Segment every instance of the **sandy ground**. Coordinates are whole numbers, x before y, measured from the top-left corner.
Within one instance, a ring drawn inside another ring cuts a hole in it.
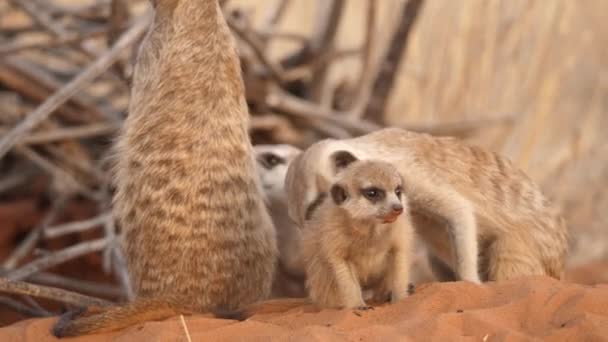
[[[500,283],[490,283],[480,286],[464,282],[442,283],[429,283],[421,285],[412,296],[394,305],[384,305],[365,312],[349,310],[326,310],[318,311],[309,306],[297,308],[281,314],[256,315],[244,322],[240,322],[193,316],[185,317],[185,327],[178,317],[159,322],[150,322],[117,332],[70,339],[70,341],[187,341],[186,328],[193,341],[448,341],[526,341],[533,340],[556,341],[608,341],[608,284],[586,285],[558,281],[544,277],[532,277]],[[56,318],[26,320],[0,329],[0,341],[56,341],[50,334],[50,327]]]

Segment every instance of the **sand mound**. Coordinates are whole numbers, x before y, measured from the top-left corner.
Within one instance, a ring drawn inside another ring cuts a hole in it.
[[[419,287],[414,295],[395,305],[385,305],[366,312],[347,310],[325,310],[318,312],[310,307],[297,308],[282,314],[257,315],[244,322],[214,319],[194,316],[185,317],[186,326],[193,341],[365,341],[369,340],[382,341],[521,341],[535,339],[550,341],[608,341],[608,284],[591,286],[566,283],[543,277],[534,277],[500,283],[491,283],[481,286],[463,282],[426,284]],[[186,341],[184,326],[178,317],[161,322],[150,322],[117,332],[72,339],[70,341]],[[0,329],[0,341],[27,341],[38,342],[55,340],[48,331],[56,318],[25,321]]]

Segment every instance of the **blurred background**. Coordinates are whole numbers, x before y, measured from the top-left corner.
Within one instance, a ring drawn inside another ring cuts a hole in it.
[[[252,113],[251,134],[254,143],[288,143],[304,147],[324,137],[344,138],[363,134],[383,126],[398,126],[437,135],[453,135],[502,153],[526,171],[563,210],[571,231],[571,251],[568,261],[567,280],[587,284],[608,282],[608,22],[602,13],[608,13],[608,2],[601,0],[566,1],[494,0],[290,0],[229,0],[220,2],[239,45],[248,102]],[[130,83],[135,52],[150,19],[147,1],[105,0],[0,0],[0,271],[6,278],[62,288],[108,300],[123,300],[130,297],[123,259],[115,241],[119,231],[109,214],[112,191],[106,157],[114,135],[127,114]],[[23,296],[0,296],[0,324],[7,324],[23,318],[58,313],[62,308],[59,304]]]

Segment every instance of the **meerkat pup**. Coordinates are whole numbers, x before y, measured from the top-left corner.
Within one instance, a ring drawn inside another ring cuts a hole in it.
[[[255,145],[254,150],[257,162],[257,170],[265,193],[268,206],[276,231],[279,256],[272,293],[272,297],[306,297],[304,267],[300,252],[301,231],[291,219],[287,213],[287,199],[284,187],[285,175],[290,162],[302,152],[299,148],[285,144],[277,144],[275,145]]]
[[[154,0],[155,20],[140,48],[135,71],[128,118],[118,139],[116,161],[116,194],[114,200],[114,212],[122,228],[129,273],[136,295],[135,300],[124,305],[101,309],[97,314],[75,318],[66,316],[57,323],[53,332],[58,337],[110,331],[149,320],[157,320],[184,313],[201,312],[230,312],[266,298],[270,293],[277,253],[274,229],[264,202],[248,131],[248,113],[235,43],[216,0],[185,1],[175,0]]]
[[[404,191],[410,204],[412,220],[417,233],[425,242],[429,250],[431,267],[441,280],[465,280],[478,283],[482,280],[504,280],[529,275],[545,275],[562,278],[568,242],[568,229],[557,208],[545,198],[536,184],[508,160],[490,151],[463,143],[454,138],[436,137],[395,128],[387,128],[360,137],[343,140],[328,139],[315,143],[293,160],[286,175],[286,186],[290,217],[301,226],[311,219],[310,214],[328,190],[328,185],[345,167],[357,160],[378,159],[394,164],[404,179]]]
[[[325,308],[350,308],[367,309],[362,290],[372,290],[374,301],[385,301],[390,298],[390,302],[395,302],[407,296],[412,248],[413,231],[407,212],[407,202],[403,195],[403,182],[398,170],[389,163],[369,160],[354,162],[337,176],[336,180],[331,186],[327,197],[319,203],[302,229],[302,250],[306,266],[306,283],[310,298],[315,305]]]

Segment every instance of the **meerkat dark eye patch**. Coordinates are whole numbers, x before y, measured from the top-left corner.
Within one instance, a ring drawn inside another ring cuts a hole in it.
[[[376,187],[369,187],[367,188],[361,189],[361,194],[370,201],[373,202],[377,202],[383,200],[386,196],[386,194],[384,190]]]
[[[348,197],[348,194],[345,188],[337,184],[335,184],[331,187],[330,192],[331,196],[335,204],[340,205],[345,202]]]
[[[265,168],[269,170],[273,168],[277,165],[285,163],[285,159],[273,153],[268,152],[270,153],[264,153],[258,156],[258,160],[264,167]]]
[[[323,202],[327,196],[327,193],[323,192],[318,194],[314,201],[310,203],[310,204],[307,208],[305,214],[305,220],[309,220],[311,219],[314,212]]]
[[[347,151],[342,150],[340,151],[334,152],[331,157],[333,161],[334,168],[334,172],[337,173],[345,168],[352,163],[358,160],[353,154]]]

